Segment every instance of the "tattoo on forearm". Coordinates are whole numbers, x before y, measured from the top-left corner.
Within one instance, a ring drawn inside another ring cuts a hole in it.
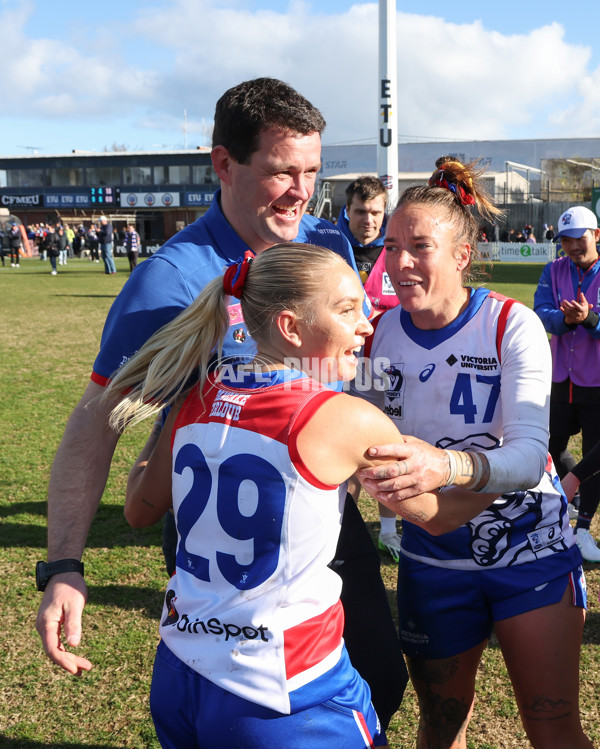
[[[469,453],[465,452],[456,452],[457,467],[458,465],[457,475],[463,478],[472,478],[474,475],[474,467],[473,460]]]
[[[454,452],[457,469],[456,476],[457,477],[456,484],[474,491],[479,491],[488,483],[490,474],[489,469],[489,464],[486,456],[480,452],[476,452],[472,453],[463,451]]]

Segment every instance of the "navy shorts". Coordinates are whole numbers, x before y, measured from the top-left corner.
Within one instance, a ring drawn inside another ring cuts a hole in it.
[[[456,570],[428,565],[401,555],[398,579],[398,602],[401,642],[404,653],[410,657],[420,659],[446,658],[469,650],[490,637],[495,622],[559,602],[569,585],[573,596],[573,605],[585,608],[587,603],[585,580],[577,547],[568,550],[528,564],[485,570]]]
[[[340,693],[328,701],[290,715],[280,713],[237,696],[219,687],[185,665],[161,642],[158,647],[154,667],[150,700],[150,705],[157,735],[163,749],[264,749],[268,747],[284,747],[288,749],[330,749],[337,746],[346,749],[363,749],[387,744],[371,701],[369,688],[356,671],[354,680]]]

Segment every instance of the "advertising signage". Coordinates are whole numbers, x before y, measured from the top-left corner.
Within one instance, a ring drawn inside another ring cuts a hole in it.
[[[0,197],[0,206],[14,209],[39,208],[43,207],[43,194],[2,194]]]
[[[557,246],[552,243],[523,244],[515,243],[498,243],[498,260],[506,262],[537,263],[545,263],[555,259],[557,255]],[[480,247],[486,247],[483,243]]]
[[[121,192],[120,197],[120,203],[121,207],[130,208],[162,208],[179,207],[180,203],[180,196],[178,192]]]
[[[209,206],[212,202],[215,192],[213,191],[198,191],[194,192],[184,192],[184,205],[189,206]]]
[[[91,204],[90,199],[90,195],[87,191],[86,193],[60,193],[50,194],[46,193],[44,196],[44,205],[48,208],[72,208],[89,207]]]

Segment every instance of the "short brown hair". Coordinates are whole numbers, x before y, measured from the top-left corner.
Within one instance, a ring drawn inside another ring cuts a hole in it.
[[[226,91],[220,98],[216,104],[212,142],[212,147],[220,145],[225,147],[234,159],[241,164],[246,164],[254,152],[258,150],[260,134],[271,127],[303,135],[323,132],[326,123],[320,111],[288,84],[276,79],[264,77],[244,82]]]
[[[371,200],[383,194],[385,200],[387,204],[388,191],[382,181],[378,177],[368,176],[361,176],[351,182],[347,187],[345,191],[346,197],[346,206],[349,208],[355,195],[364,202]]]

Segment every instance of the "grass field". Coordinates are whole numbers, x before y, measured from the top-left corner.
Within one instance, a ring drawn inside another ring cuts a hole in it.
[[[158,747],[146,706],[162,596],[166,580],[160,548],[160,527],[134,532],[123,519],[122,506],[127,470],[143,443],[149,427],[142,425],[121,438],[104,497],[91,531],[84,558],[90,598],[84,614],[84,637],[79,651],[92,661],[95,669],[77,679],[58,670],[45,657],[33,625],[41,594],[36,592],[33,573],[36,560],[45,558],[46,490],[51,462],[69,415],[87,383],[108,308],[127,278],[125,259],[118,258],[118,275],[105,276],[101,266],[73,259],[56,277],[50,276],[48,263],[24,259],[19,269],[0,268],[0,310],[3,320],[0,336],[2,397],[0,401],[0,572],[6,588],[0,642],[0,747],[48,748],[53,747]],[[492,642],[485,654],[478,677],[478,698],[468,740],[470,749],[499,749],[528,746],[519,722],[499,648]],[[586,565],[590,609],[585,630],[581,672],[583,721],[589,736],[600,746],[600,606],[598,602],[600,566]],[[541,265],[498,265],[491,271],[488,286],[531,304]],[[414,696],[409,686],[403,705],[395,716],[389,736],[392,749],[414,746],[416,719]],[[382,573],[393,604],[396,566],[382,556]],[[363,496],[360,507],[375,534],[376,508]],[[592,529],[600,536],[598,519]]]

